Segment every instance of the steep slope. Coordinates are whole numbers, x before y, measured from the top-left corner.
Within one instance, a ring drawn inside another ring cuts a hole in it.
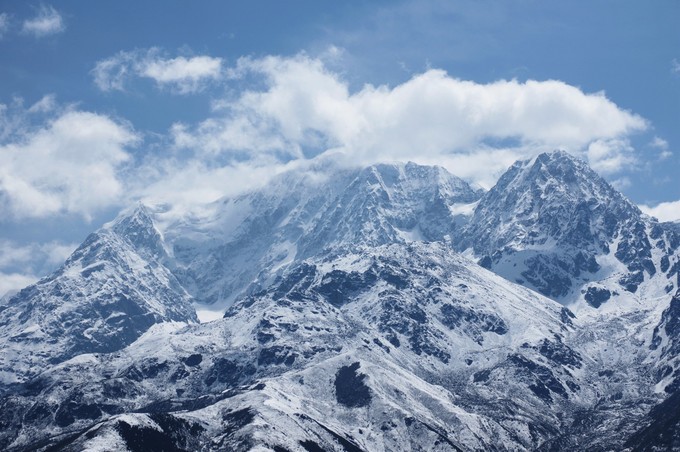
[[[2,400],[2,448],[22,450],[59,443],[74,450],[103,441],[125,443],[162,437],[178,448],[200,443],[204,450],[313,450],[395,450],[399,449],[450,450],[535,448],[558,431],[575,407],[591,404],[597,389],[587,380],[589,360],[564,344],[576,321],[566,308],[488,272],[438,244],[413,243],[366,248],[328,258],[311,258],[290,267],[266,290],[238,301],[220,321],[180,328],[171,324],[159,325],[123,351],[110,354],[83,355],[52,368]]]
[[[280,268],[293,262],[334,249],[338,250],[360,246],[404,242],[415,239],[441,240],[458,230],[456,211],[451,206],[475,202],[481,194],[463,181],[438,167],[427,167],[414,164],[383,164],[361,169],[343,166],[331,159],[321,161],[309,168],[289,171],[275,178],[267,187],[233,198],[227,198],[178,217],[172,212],[157,211],[154,218],[160,226],[173,259],[168,265],[186,288],[200,303],[226,306],[255,280],[266,285],[266,278]]]
[[[140,206],[101,230],[90,235],[84,242],[55,273],[20,291],[0,307],[0,382],[7,384],[37,374],[48,364],[55,364],[82,353],[117,351],[132,343],[155,323],[170,321],[193,322],[197,321],[191,298],[168,270],[159,263],[164,253],[160,237],[145,209]]]
[[[625,198],[583,162],[562,151],[539,155],[534,159],[515,163],[481,199],[470,221],[457,241],[457,249],[472,251],[482,265],[507,278],[527,286],[563,303],[576,304],[577,310],[587,306],[606,309],[623,306],[624,311],[639,308],[641,301],[663,297],[677,288],[680,237],[674,229],[643,215],[638,208]],[[616,297],[616,303],[607,303]]]
[[[572,348],[596,361],[600,369],[590,377],[597,380],[602,397],[597,405],[583,410],[578,420],[549,443],[556,450],[571,449],[585,443],[595,450],[605,450],[614,443],[622,444],[625,434],[631,434],[650,408],[651,424],[661,410],[651,408],[677,389],[678,349],[674,346],[676,303],[672,297],[680,281],[680,236],[673,224],[661,223],[646,216],[584,163],[564,152],[559,151],[514,164],[499,180],[496,186],[483,196],[462,234],[458,236],[457,247],[476,257],[481,264],[508,279],[525,285],[569,306],[581,320],[582,327],[566,340]]]
[[[649,360],[654,370],[654,382],[658,391],[669,395],[664,401],[651,408],[645,417],[641,420],[639,429],[626,440],[625,446],[637,450],[677,450],[680,446],[680,289],[663,313],[659,322],[654,329],[650,348],[652,352]]]

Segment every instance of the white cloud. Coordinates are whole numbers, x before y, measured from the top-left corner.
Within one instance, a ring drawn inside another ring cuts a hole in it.
[[[657,218],[661,221],[676,221],[680,220],[680,200],[676,201],[658,203],[656,206],[639,205],[640,209],[645,213],[649,215]]]
[[[110,58],[98,61],[92,71],[95,83],[100,90],[105,91],[109,91],[116,90],[123,91],[125,87],[125,83],[130,76],[134,75],[133,67],[135,60],[134,53],[130,52],[119,52],[118,54]]]
[[[19,290],[35,282],[39,279],[37,276],[31,274],[9,273],[0,272],[0,300],[5,295]]]
[[[235,195],[252,188],[263,185],[274,175],[284,170],[287,166],[274,159],[263,159],[255,161],[235,162],[225,165],[215,165],[200,159],[193,159],[189,161],[166,159],[160,159],[147,162],[142,173],[146,182],[139,185],[132,184],[131,188],[144,202],[153,204],[170,202],[174,208],[190,207],[210,202],[225,196]]]
[[[87,218],[93,213],[119,202],[123,187],[118,171],[121,165],[130,159],[125,147],[134,145],[139,139],[129,126],[114,121],[106,116],[82,111],[65,111],[39,128],[23,130],[9,142],[0,146],[0,210],[16,217],[40,217],[61,213],[78,213]]]
[[[611,185],[619,191],[623,191],[624,189],[629,188],[632,184],[632,183],[628,177],[622,177],[617,179],[616,179],[611,182]]]
[[[633,167],[638,162],[634,155],[634,150],[627,138],[612,138],[610,139],[599,139],[591,142],[586,151],[586,155],[592,168],[602,174],[607,175],[614,174],[624,169]]]
[[[52,269],[63,263],[68,256],[75,250],[76,245],[53,241],[45,243],[38,243],[20,244],[7,240],[0,240],[0,271],[15,271],[35,273],[43,273],[45,269]]]
[[[329,152],[341,152],[358,165],[387,160],[411,160],[428,164],[441,164],[456,174],[488,188],[514,160],[531,157],[538,152],[563,148],[588,159],[596,169],[610,176],[638,161],[628,137],[649,127],[643,118],[616,106],[602,93],[589,94],[560,81],[527,81],[505,80],[484,84],[456,79],[439,70],[429,70],[393,87],[366,85],[353,91],[341,75],[329,69],[323,61],[302,54],[291,57],[242,58],[231,69],[223,70],[221,60],[199,57],[164,58],[158,49],[117,54],[114,58],[100,62],[94,72],[96,83],[104,90],[124,89],[130,77],[147,76],[180,92],[185,81],[194,90],[199,80],[225,77],[241,89],[213,102],[213,115],[198,124],[175,123],[169,131],[171,152],[148,152],[131,165],[123,165],[129,158],[125,148],[135,143],[136,136],[129,127],[103,116],[73,111],[84,125],[101,125],[92,140],[79,141],[69,136],[84,127],[57,127],[63,121],[71,122],[67,114],[21,140],[15,139],[1,150],[0,183],[8,209],[18,216],[39,216],[66,211],[87,215],[98,207],[120,202],[123,191],[127,198],[187,203],[212,200],[264,181],[287,165]],[[51,101],[47,98],[34,104],[35,110],[49,109]],[[58,176],[44,168],[58,168]],[[48,163],[30,166],[35,161]],[[96,159],[86,159],[92,152]]]
[[[10,21],[9,19],[9,15],[6,13],[0,13],[0,38],[2,38],[5,33],[9,30]]]
[[[6,240],[0,240],[0,297],[10,291],[18,290],[37,281],[39,275],[43,275],[52,271],[64,262],[67,257],[74,251],[77,245],[58,242],[20,244]]]
[[[161,85],[168,84],[176,86],[181,93],[195,92],[201,88],[203,82],[210,79],[215,80],[220,79],[222,62],[221,58],[216,58],[205,56],[198,56],[190,58],[180,57],[166,60],[159,59],[146,62],[145,66],[143,67],[141,75],[151,78]]]
[[[199,149],[208,154],[227,154],[249,150],[253,155],[267,153],[294,158],[308,157],[332,149],[340,149],[352,155],[357,161],[450,159],[461,165],[457,173],[478,173],[471,168],[479,168],[500,160],[495,155],[528,157],[539,151],[563,148],[590,159],[591,163],[604,173],[614,173],[635,162],[627,136],[647,128],[647,122],[639,116],[619,108],[602,93],[589,94],[560,81],[527,81],[505,80],[484,84],[454,78],[439,70],[428,70],[395,87],[367,85],[355,92],[350,91],[348,83],[336,73],[329,71],[322,61],[302,54],[289,58],[271,56],[260,59],[243,58],[229,72],[230,77],[246,84],[254,80],[254,87],[235,97],[216,102],[217,115],[193,127],[177,123],[172,129],[176,147]]]
[[[56,96],[53,94],[43,96],[40,100],[35,103],[28,109],[28,113],[47,113],[53,111],[57,107],[56,100]]]
[[[27,34],[31,34],[38,38],[58,33],[63,32],[66,28],[62,17],[58,11],[51,6],[42,5],[39,9],[37,16],[31,19],[25,20],[23,23],[22,31]]]
[[[671,63],[671,71],[674,73],[680,73],[680,61],[676,60],[678,59],[673,59]]]
[[[667,141],[657,136],[655,136],[651,141],[649,144],[652,147],[664,150],[668,149],[669,145]]]
[[[672,152],[668,150],[663,150],[665,151],[661,151],[659,155],[659,160],[665,160],[673,156],[673,152]]]
[[[655,136],[649,144],[650,147],[655,148],[659,150],[658,160],[665,160],[673,156],[673,152],[669,151],[669,143],[665,140],[657,136]]]
[[[134,77],[141,77],[154,80],[159,87],[166,87],[177,93],[186,94],[201,91],[210,83],[219,80],[222,76],[222,59],[208,56],[165,58],[160,50],[155,47],[146,51],[140,50],[128,52],[122,51],[112,57],[97,62],[92,72],[94,77],[95,84],[103,91],[124,90],[127,82]]]

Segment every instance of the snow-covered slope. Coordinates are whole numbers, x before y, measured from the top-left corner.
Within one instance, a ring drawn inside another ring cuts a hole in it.
[[[255,281],[265,285],[269,276],[292,262],[323,253],[360,246],[404,242],[416,239],[441,240],[454,234],[462,217],[452,207],[475,202],[482,194],[442,168],[408,164],[380,164],[361,169],[346,167],[333,160],[323,160],[310,168],[284,173],[273,180],[267,187],[233,198],[227,198],[178,216],[172,211],[156,210],[155,221],[159,224],[172,259],[168,265],[187,290],[202,304],[217,304],[216,309],[227,307],[233,299]]]
[[[3,448],[29,448],[51,436],[73,442],[74,450],[113,436],[122,444],[130,440],[127,424],[181,436],[175,444],[201,443],[206,450],[244,450],[279,446],[293,451],[314,443],[325,450],[340,450],[344,440],[360,450],[395,450],[414,447],[426,450],[536,448],[559,428],[571,407],[589,403],[596,391],[584,377],[589,362],[563,342],[576,325],[567,308],[501,278],[467,261],[444,245],[417,243],[408,245],[396,244],[360,249],[330,259],[312,258],[290,267],[268,289],[238,301],[222,320],[183,328],[159,325],[120,353],[80,356],[48,370],[5,401]],[[9,413],[30,413],[19,421]]]
[[[575,311],[595,309],[616,311],[620,313],[639,309],[651,300],[666,297],[677,288],[680,237],[675,230],[648,217],[584,163],[563,151],[556,151],[530,160],[517,162],[501,177],[496,186],[483,196],[465,230],[457,239],[457,247],[462,250],[470,249],[482,265],[511,280],[527,286],[563,303],[575,305]]]
[[[679,414],[675,407],[680,379],[680,293],[678,289],[680,234],[676,227],[647,217],[582,162],[560,151],[515,164],[486,195],[440,168],[406,164],[380,164],[357,170],[328,159],[279,175],[267,187],[179,213],[169,207],[137,206],[90,237],[56,273],[13,296],[0,310],[3,379],[0,383],[0,449],[9,450],[240,450],[308,451],[475,450],[596,450],[642,449],[654,444],[677,447]],[[221,318],[208,323],[197,323],[193,306],[214,308]]]
[[[168,270],[159,263],[164,253],[159,235],[145,209],[138,207],[89,237],[55,273],[20,291],[0,307],[0,382],[7,384],[39,373],[49,364],[55,364],[82,353],[109,352],[121,349],[133,342],[153,324],[170,321],[193,322],[197,321],[191,298]]]

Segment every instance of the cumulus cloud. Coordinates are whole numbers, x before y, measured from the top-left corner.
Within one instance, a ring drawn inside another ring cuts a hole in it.
[[[152,79],[160,88],[168,88],[177,93],[186,94],[197,92],[205,88],[209,83],[219,80],[222,76],[223,59],[207,56],[200,56],[167,58],[157,47],[147,50],[123,51],[109,58],[97,62],[92,72],[95,83],[102,91],[123,90],[131,78],[138,77]]]
[[[97,84],[104,90],[124,89],[130,77],[146,77],[182,93],[198,88],[205,80],[224,79],[239,87],[213,102],[212,116],[196,124],[175,123],[169,130],[170,152],[147,152],[129,166],[126,148],[134,144],[137,136],[129,127],[102,116],[78,111],[65,114],[34,133],[3,147],[0,184],[4,202],[17,216],[36,216],[65,211],[86,214],[97,206],[115,204],[124,190],[130,198],[190,202],[209,201],[265,180],[290,162],[303,161],[328,152],[341,153],[357,164],[403,159],[444,166],[454,173],[488,188],[513,161],[560,147],[587,159],[601,173],[613,175],[638,161],[628,137],[649,127],[645,119],[620,108],[601,93],[586,93],[561,81],[503,80],[484,84],[457,79],[440,70],[429,70],[393,87],[367,85],[353,90],[338,72],[329,69],[322,60],[302,54],[291,57],[242,58],[232,68],[223,68],[221,60],[208,57],[166,58],[157,49],[122,53],[99,63],[93,72]],[[96,124],[98,132],[91,142],[68,136]],[[36,111],[49,111],[55,102],[48,97],[30,107]],[[59,177],[44,169],[51,165],[67,176]],[[77,120],[69,115],[76,115],[81,127],[60,125]],[[47,161],[45,165],[28,165],[29,161]],[[48,158],[36,158],[41,151]]]
[[[509,157],[530,157],[539,151],[564,148],[589,159],[596,168],[606,173],[614,173],[635,162],[628,136],[648,128],[647,122],[639,116],[619,108],[602,93],[585,93],[578,88],[556,80],[520,82],[514,79],[482,84],[453,78],[441,70],[428,70],[395,87],[366,85],[357,91],[351,91],[347,82],[338,74],[329,70],[322,61],[301,54],[290,58],[271,56],[259,59],[243,58],[229,72],[229,77],[242,83],[252,82],[254,87],[216,103],[216,115],[197,125],[176,124],[172,130],[176,147],[200,149],[207,154],[224,154],[244,152],[284,155],[287,159],[306,158],[331,149],[341,149],[359,161],[406,159],[420,161],[436,159],[459,163],[458,173],[475,173],[468,168],[484,166],[488,174],[489,165]],[[494,160],[497,152],[505,158]]]
[[[640,209],[645,213],[649,215],[657,218],[661,221],[680,221],[680,200],[677,201],[665,202],[660,203],[655,206],[643,205],[639,205]]]
[[[586,154],[588,160],[593,169],[604,175],[615,174],[623,169],[632,167],[638,162],[634,154],[634,150],[627,138],[611,138],[609,139],[598,139],[591,142],[587,147]]]
[[[21,128],[18,132],[9,134],[10,140],[0,145],[0,208],[4,213],[17,217],[42,217],[53,214],[76,213],[88,218],[92,213],[117,203],[124,188],[118,171],[122,164],[131,158],[125,148],[134,145],[139,138],[128,125],[117,122],[106,116],[84,111],[68,110],[60,113],[46,123],[36,128]]]
[[[28,19],[23,22],[22,31],[27,34],[31,34],[38,38],[47,36],[62,32],[66,29],[65,25],[61,14],[51,6],[43,5],[39,9],[37,14],[34,18]]]

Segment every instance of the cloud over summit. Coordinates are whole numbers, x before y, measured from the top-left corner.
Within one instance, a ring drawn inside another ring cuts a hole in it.
[[[585,93],[578,88],[557,80],[535,81],[501,80],[486,84],[457,79],[440,70],[431,69],[393,87],[367,85],[356,91],[351,91],[348,83],[338,74],[327,69],[321,60],[300,54],[293,57],[242,58],[229,72],[232,79],[253,84],[237,96],[215,103],[219,107],[215,115],[196,125],[176,124],[172,130],[177,146],[201,150],[210,154],[250,151],[255,154],[266,152],[285,155],[289,158],[307,158],[330,149],[340,149],[362,161],[407,159],[424,161],[437,158],[454,159],[481,151],[511,151],[513,158],[528,157],[540,151],[562,148],[590,159],[592,165],[608,173],[614,173],[630,162],[632,149],[628,141],[629,136],[649,127],[643,118],[620,108],[601,93]],[[459,174],[470,177],[481,176],[463,167]]]
[[[241,180],[245,187],[250,174],[266,178],[288,163],[307,160],[329,152],[341,153],[357,164],[399,160],[442,164],[455,174],[488,187],[517,158],[529,158],[542,151],[563,148],[590,160],[596,170],[613,175],[637,159],[628,137],[649,127],[644,118],[618,107],[602,93],[587,93],[562,81],[504,80],[484,84],[453,78],[443,70],[431,69],[394,86],[368,84],[354,91],[342,75],[329,69],[322,60],[300,54],[290,57],[241,58],[234,66],[224,69],[222,59],[208,56],[165,58],[160,50],[121,53],[99,63],[93,74],[100,89],[123,90],[130,77],[146,77],[185,95],[200,89],[210,79],[231,85],[214,99],[211,114],[197,123],[174,123],[164,137],[151,136],[146,149],[133,150],[142,140],[130,125],[101,114],[72,109],[60,112],[52,96],[46,96],[24,111],[23,115],[48,115],[43,125],[22,129],[5,108],[0,114],[0,200],[5,210],[18,218],[70,213],[88,218],[100,209],[146,197],[171,202],[209,201],[235,189],[224,185],[225,178]]]

